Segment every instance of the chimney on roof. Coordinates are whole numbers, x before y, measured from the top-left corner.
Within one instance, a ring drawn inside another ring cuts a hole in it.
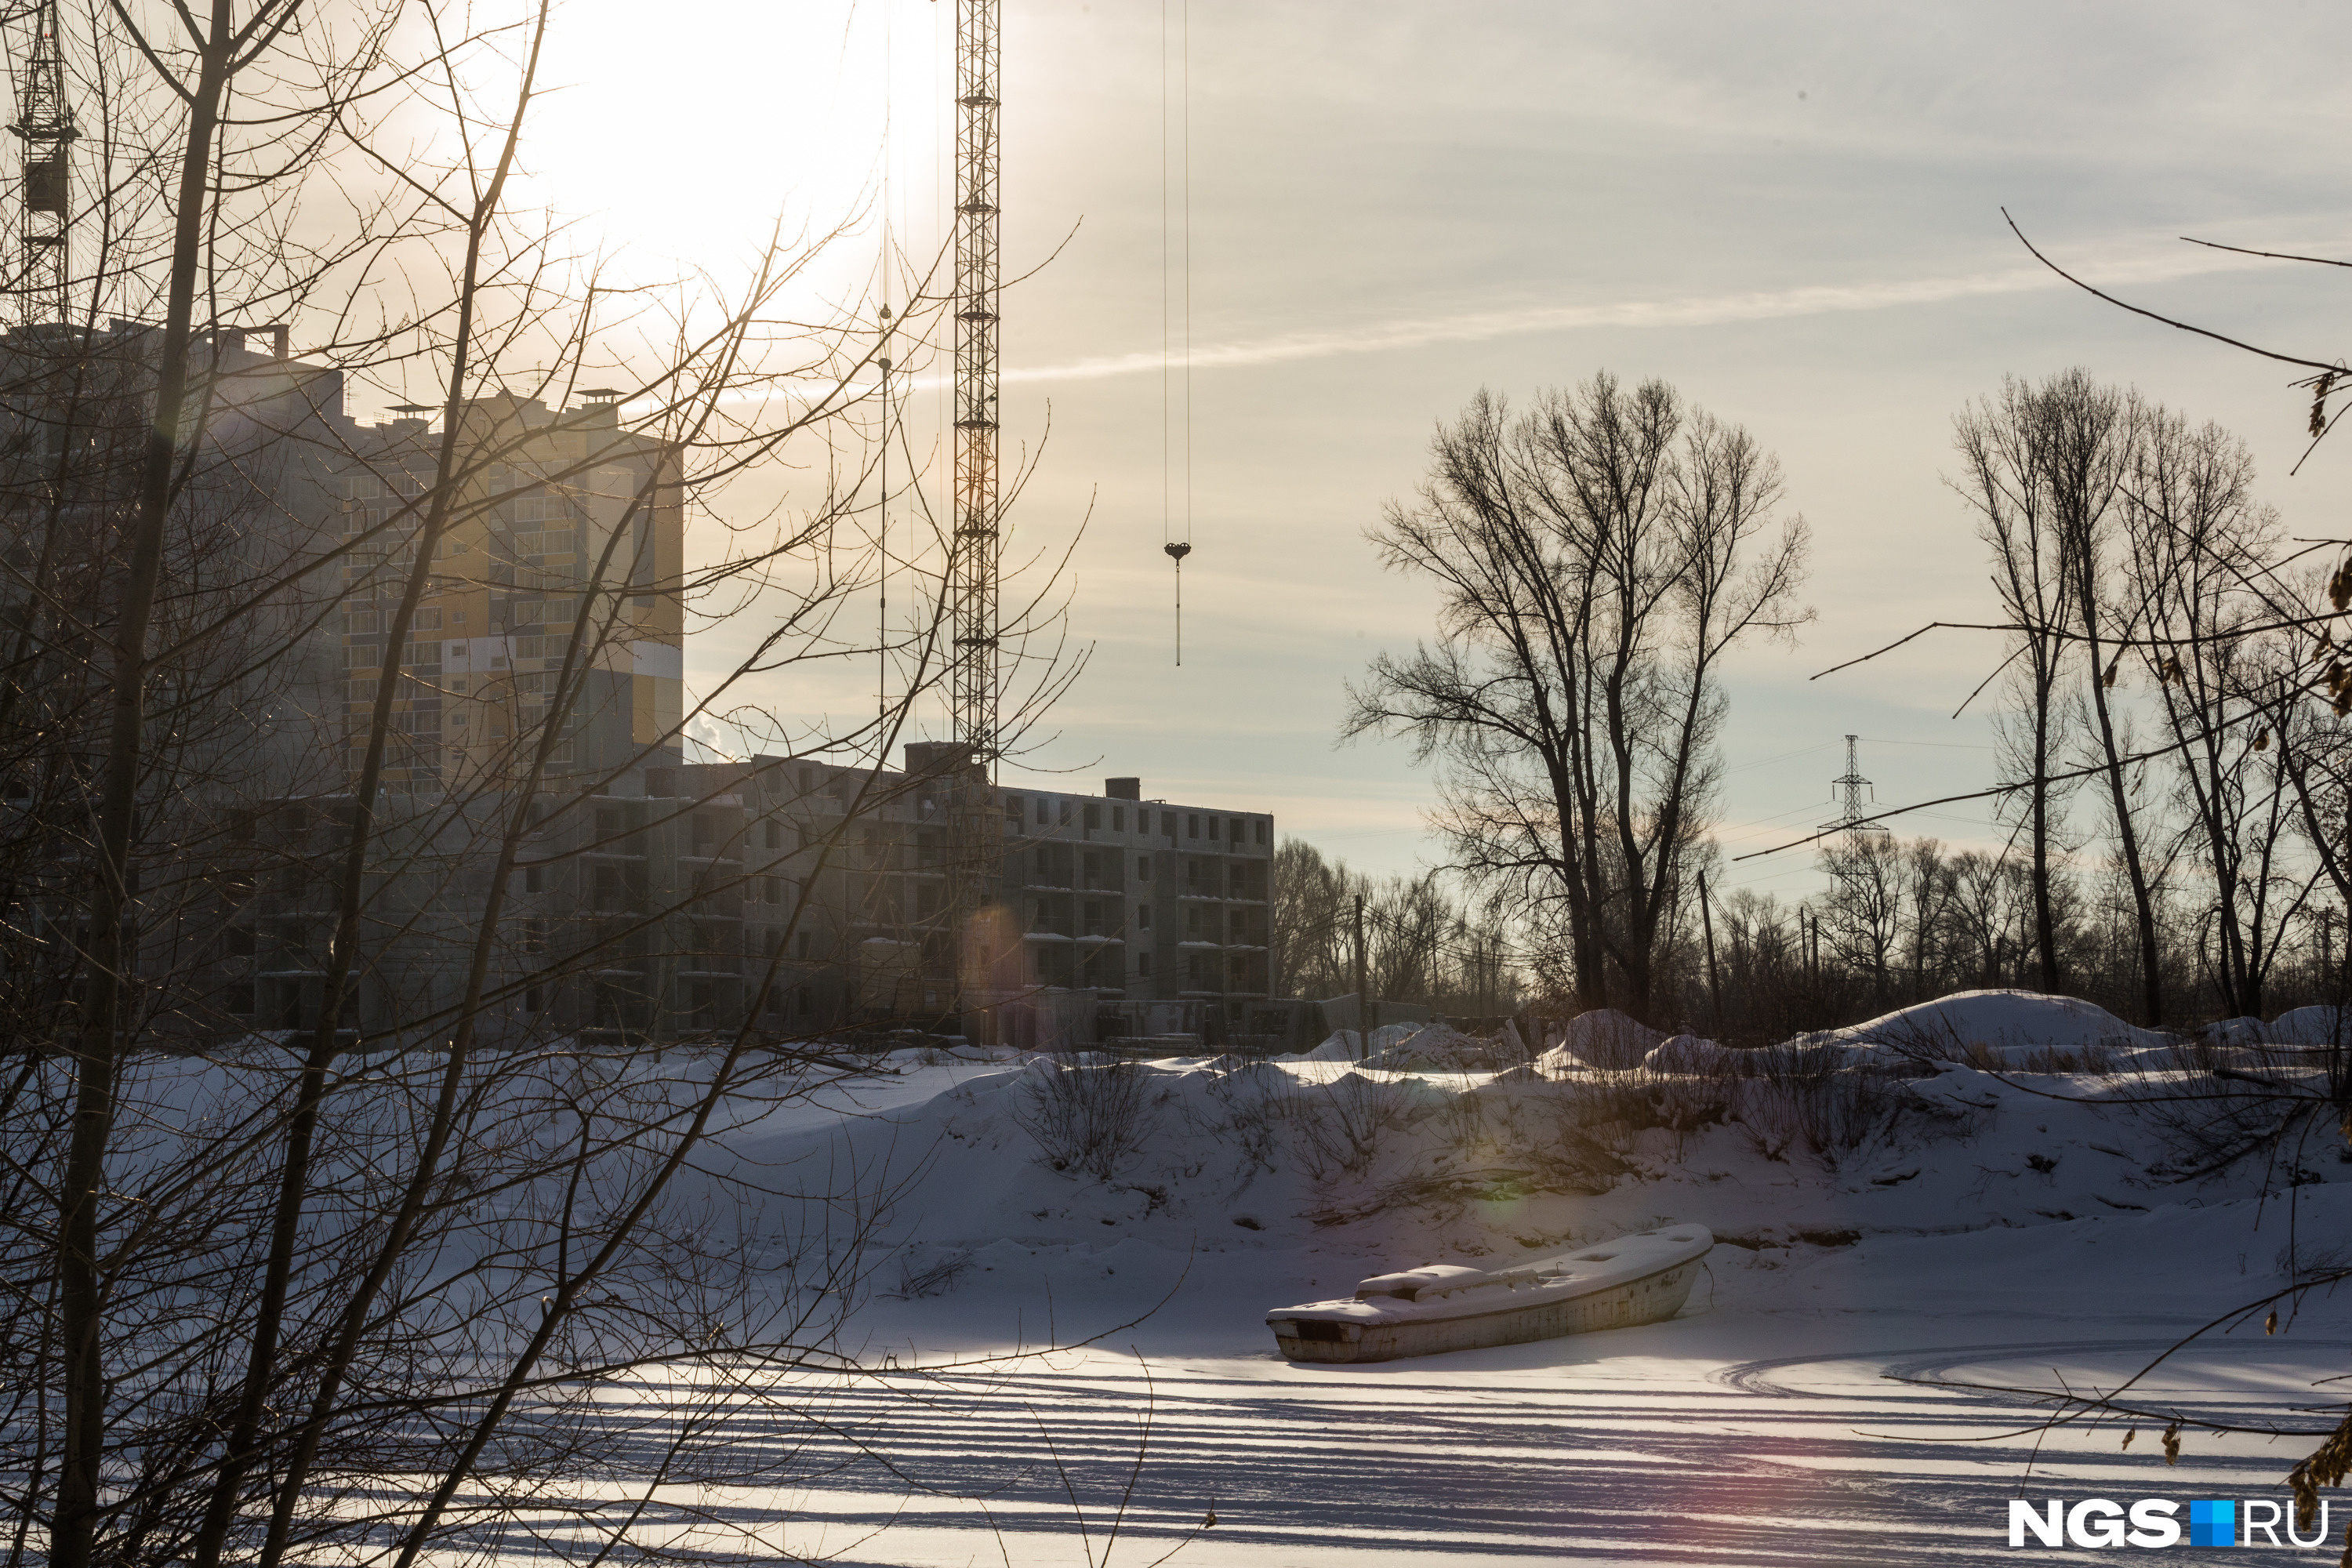
[[[1141,800],[1139,777],[1112,777],[1105,780],[1105,794],[1108,798],[1129,801],[1138,801]]]

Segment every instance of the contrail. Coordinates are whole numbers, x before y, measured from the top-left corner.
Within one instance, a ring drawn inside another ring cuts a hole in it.
[[[1370,323],[1194,348],[1191,362],[1195,370],[1252,366],[1528,334],[1598,328],[1687,327],[1886,309],[2070,286],[2038,264],[1973,274],[1850,285],[1821,285],[1674,300],[1515,309]],[[2206,251],[2192,255],[2144,258],[2099,265],[2093,279],[2104,283],[2145,284],[2265,265],[2254,258]],[[1160,371],[1163,362],[1160,353],[1139,351],[1038,367],[1003,369],[1003,380],[1034,382],[1087,380]]]
[[[1191,360],[1194,369],[1239,368],[1579,329],[1689,327],[1872,310],[2072,287],[2044,267],[2030,264],[1990,271],[1873,283],[1816,285],[1670,300],[1517,308],[1373,322],[1195,347]],[[2263,258],[2192,247],[2158,255],[2146,252],[2079,264],[2071,253],[2063,258],[2089,281],[2123,288],[2271,266]],[[1054,383],[1159,373],[1164,363],[1158,350],[1139,350],[1044,366],[1003,368],[1004,382]],[[909,390],[935,390],[948,382],[941,371],[919,371],[900,383]],[[727,395],[729,404],[761,404],[777,395],[772,390]]]

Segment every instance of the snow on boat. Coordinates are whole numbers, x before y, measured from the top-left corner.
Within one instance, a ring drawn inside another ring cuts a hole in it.
[[[1359,1363],[1528,1342],[1596,1330],[1660,1321],[1672,1317],[1684,1306],[1700,1262],[1715,1244],[1710,1231],[1696,1225],[1678,1225],[1631,1236],[1493,1272],[1454,1266],[1431,1266],[1361,1280],[1354,1298],[1274,1310],[1265,1319],[1285,1358],[1303,1362]]]

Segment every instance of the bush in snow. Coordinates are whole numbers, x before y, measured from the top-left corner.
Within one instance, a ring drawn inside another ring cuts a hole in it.
[[[1830,1170],[1893,1144],[1904,1128],[1954,1137],[1966,1131],[1959,1116],[1946,1104],[1923,1098],[1902,1079],[1868,1068],[1832,1068],[1826,1070],[1799,1071],[1745,1080],[1740,1087],[1736,1115],[1753,1146],[1768,1159],[1783,1160],[1793,1148],[1810,1152]]]
[[[1145,1145],[1158,1121],[1150,1093],[1151,1073],[1139,1063],[1113,1061],[1100,1066],[1041,1058],[1028,1070],[1024,1103],[1013,1116],[1040,1147],[1045,1163],[1055,1171],[1076,1171],[1107,1182]]]

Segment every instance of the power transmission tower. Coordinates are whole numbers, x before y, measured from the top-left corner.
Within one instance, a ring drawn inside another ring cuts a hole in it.
[[[18,217],[23,321],[68,321],[68,244],[70,200],[68,148],[78,134],[65,92],[65,82],[55,0],[43,0],[18,20],[30,32],[22,47],[11,52],[19,117],[7,127],[23,143],[23,180]]]
[[[961,1012],[965,1031],[992,1044],[996,1035],[995,1005],[1007,978],[995,973],[1003,943],[987,908],[1002,862],[1003,824],[993,808],[992,784],[999,759],[999,430],[1001,0],[958,0],[954,294],[955,314],[953,540],[948,585],[954,646],[950,693],[952,738],[964,752],[953,800],[952,903]],[[1009,952],[1016,960],[1023,950],[1015,940]]]
[[[1865,809],[1865,795],[1871,793],[1871,782],[1859,774],[1857,743],[1858,736],[1846,735],[1846,772],[1832,782],[1843,811],[1836,821],[1822,825],[1824,831],[1842,831],[1850,838],[1864,833],[1884,834],[1886,829],[1868,820]],[[1874,805],[1874,794],[1870,802]]]

